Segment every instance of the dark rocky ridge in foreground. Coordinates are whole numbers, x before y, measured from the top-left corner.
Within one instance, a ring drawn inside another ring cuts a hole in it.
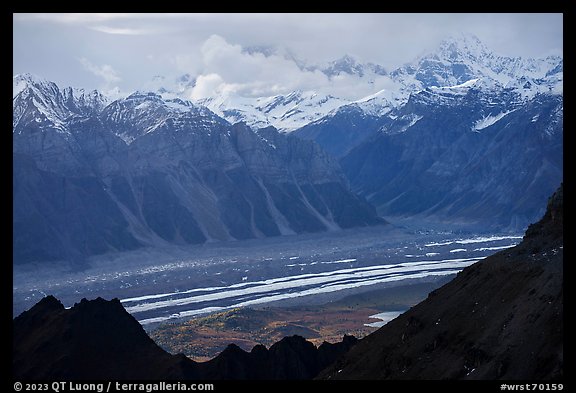
[[[317,347],[300,336],[286,337],[269,348],[257,344],[249,353],[234,345],[230,345],[214,359],[203,363],[194,362],[183,355],[171,355],[154,343],[135,319],[128,314],[117,299],[109,301],[100,298],[89,301],[85,299],[67,311],[54,296],[48,296],[13,320],[13,377],[17,379],[33,380],[44,379],[52,380],[101,379],[155,379],[159,380],[186,379],[216,380],[237,379],[269,380],[280,379],[312,379],[324,368],[352,347],[357,341],[353,336],[345,336],[342,342],[335,344],[325,343]]]
[[[502,251],[465,269],[452,281],[431,293],[427,299],[359,342],[351,351],[319,375],[319,379],[490,379],[526,380],[557,379],[563,377],[563,186],[550,199],[543,219],[529,227],[522,242],[513,248]]]
[[[193,372],[193,363],[183,356],[174,356],[165,352],[152,341],[134,318],[126,312],[118,300],[106,301],[100,298],[91,301],[83,300],[68,311],[55,297],[48,296],[13,320],[13,377],[23,379],[127,379],[181,378]]]

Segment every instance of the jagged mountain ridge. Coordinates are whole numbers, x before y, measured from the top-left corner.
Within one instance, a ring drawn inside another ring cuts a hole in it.
[[[348,54],[326,64],[303,64],[291,56],[285,57],[295,62],[300,69],[323,74],[329,81],[342,76],[354,80],[361,85],[371,86],[373,94],[354,100],[318,91],[296,91],[272,96],[248,97],[227,91],[196,100],[197,104],[205,106],[232,123],[243,121],[256,128],[273,126],[283,132],[290,132],[326,117],[330,118],[338,108],[349,105],[358,106],[366,113],[382,115],[406,103],[410,95],[431,87],[448,87],[458,85],[473,79],[483,79],[489,84],[497,83],[500,87],[513,89],[529,99],[538,93],[551,92],[561,95],[563,76],[563,57],[553,55],[542,58],[511,57],[494,53],[475,36],[463,33],[445,39],[433,50],[398,68],[388,71],[381,65],[361,62]],[[185,100],[189,99],[196,80],[193,75],[185,74],[171,80],[161,75],[154,76],[150,82],[143,84],[143,90],[156,92],[166,99],[179,98]],[[269,50],[255,50],[266,56],[270,55]]]
[[[366,114],[382,116],[406,103],[411,94],[433,87],[448,87],[460,85],[474,79],[480,79],[488,86],[515,90],[525,99],[532,98],[539,93],[563,94],[563,59],[559,56],[549,56],[537,59],[505,56],[496,54],[489,49],[475,36],[463,33],[444,40],[436,49],[421,56],[416,59],[389,72],[379,65],[370,63],[364,64],[348,55],[323,66],[305,66],[305,70],[321,72],[330,80],[338,75],[353,79],[360,85],[372,86],[374,93],[357,101],[312,91],[291,93],[272,97],[244,97],[228,92],[198,101],[231,122],[244,121],[256,127],[272,125],[284,132],[294,131],[312,122],[330,119],[340,107],[351,105],[360,107]],[[296,102],[290,99],[295,93],[300,99]],[[274,111],[270,111],[269,103],[275,103]]]
[[[557,93],[561,92],[562,86],[557,84],[561,79],[563,59],[559,56],[549,56],[539,59],[502,56],[493,52],[482,43],[477,37],[467,34],[462,34],[445,40],[440,44],[437,50],[422,56],[412,63],[403,66],[391,72],[392,77],[400,80],[421,82],[420,90],[432,87],[443,87],[459,85],[476,78],[481,78],[494,81],[504,87],[522,90],[532,90],[531,94],[557,89]],[[535,87],[544,85],[544,90],[539,90]],[[526,82],[531,82],[534,86],[529,85],[525,86]]]
[[[546,212],[538,223],[530,225],[521,243],[514,247],[497,253],[463,270],[449,283],[430,293],[427,299],[370,335],[359,341],[354,348],[319,375],[319,379],[397,379],[402,380],[453,379],[506,380],[534,380],[563,379],[563,184],[556,191],[549,199]]]
[[[17,379],[35,380],[48,379],[122,379],[161,380],[167,379],[226,380],[249,379],[253,380],[310,379],[353,346],[357,340],[351,336],[345,336],[342,342],[334,344],[324,343],[318,347],[298,336],[287,337],[267,348],[259,344],[247,352],[232,344],[212,360],[201,363],[194,362],[183,355],[171,355],[155,344],[132,316],[126,312],[118,299],[107,301],[100,298],[89,301],[85,299],[66,310],[54,296],[48,296],[13,320],[13,377]]]
[[[245,122],[254,128],[264,128],[271,125],[285,131],[292,131],[327,115],[339,107],[348,103],[347,100],[327,94],[323,94],[313,91],[302,91],[298,90],[285,95],[279,95],[268,97],[261,97],[255,98],[239,96],[233,93],[226,93],[213,97],[196,100],[196,103],[207,107],[232,123]]]
[[[339,106],[327,115],[293,131],[305,139],[318,140],[327,151],[332,151],[332,145],[340,142],[340,133],[335,136],[330,134],[330,128],[339,128],[342,112],[358,112],[354,117],[347,116],[347,123],[362,122],[367,118],[374,117],[391,120],[395,119],[408,103],[411,96],[431,91],[441,95],[445,93],[458,93],[473,88],[487,95],[514,95],[514,104],[525,104],[540,94],[563,95],[563,59],[559,56],[550,56],[538,59],[501,56],[490,51],[477,37],[467,34],[462,34],[443,41],[436,50],[423,55],[383,76],[388,79],[385,88],[361,99]],[[352,147],[359,145],[370,132],[351,140]],[[336,150],[337,157],[343,157],[347,151]]]
[[[54,83],[30,74],[24,74],[13,77],[13,131],[18,133],[17,126],[28,123],[33,119],[37,122],[45,122],[61,132],[65,132],[64,122],[74,117],[81,117],[100,112],[107,103],[107,98],[96,90],[87,93],[82,89],[67,88],[62,90]]]
[[[255,131],[242,124],[231,125],[205,108],[178,99],[164,100],[154,93],[137,93],[109,104],[99,111],[99,102],[88,112],[76,112],[67,106],[64,95],[55,84],[33,81],[30,76],[15,77],[15,84],[30,83],[28,88],[20,88],[13,100],[15,119],[13,134],[14,262],[67,259],[74,260],[109,251],[129,250],[139,247],[172,244],[195,244],[207,241],[240,239],[329,230],[382,223],[371,206],[350,192],[345,178],[337,164],[315,144],[292,137],[283,136],[271,128]]]

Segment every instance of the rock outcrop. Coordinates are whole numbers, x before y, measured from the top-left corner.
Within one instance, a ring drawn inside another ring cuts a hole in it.
[[[345,336],[342,342],[334,344],[326,343],[317,348],[300,336],[287,337],[268,348],[258,344],[249,353],[232,344],[212,360],[202,363],[195,362],[182,355],[171,355],[154,343],[135,319],[125,311],[118,299],[107,301],[100,298],[89,301],[85,299],[66,310],[54,296],[47,296],[30,309],[13,320],[13,375],[15,379],[35,380],[120,379],[163,380],[184,379],[207,380],[236,380],[240,379],[263,380],[287,379],[292,380],[311,379],[338,357],[348,351],[357,341],[353,336]]]

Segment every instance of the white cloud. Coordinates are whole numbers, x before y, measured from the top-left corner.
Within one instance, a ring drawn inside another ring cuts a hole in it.
[[[383,83],[375,80],[373,84],[359,83],[359,79],[353,76],[343,75],[330,79],[319,70],[301,70],[292,57],[284,56],[281,50],[268,55],[257,52],[250,53],[243,50],[242,46],[227,42],[222,36],[212,35],[202,44],[201,51],[203,69],[192,92],[192,98],[200,98],[226,92],[246,96],[257,97],[288,93],[295,90],[312,90],[347,98],[356,99],[375,92],[383,88]]]
[[[122,80],[119,76],[117,71],[113,69],[113,67],[107,64],[100,66],[95,65],[85,58],[80,58],[79,60],[83,67],[88,71],[95,75],[104,79],[105,84],[104,89],[110,90],[113,84],[120,82]]]
[[[360,61],[379,64],[390,70],[412,60],[424,51],[432,50],[442,39],[459,32],[468,32],[477,35],[489,48],[502,55],[539,57],[550,52],[561,53],[563,45],[563,14],[454,14],[433,13],[429,14],[331,13],[277,14],[251,13],[233,14],[218,13],[212,14],[140,14],[136,13],[118,14],[60,14],[56,13],[34,14],[17,14],[13,15],[13,68],[15,73],[33,72],[66,84],[94,88],[96,79],[93,74],[110,81],[122,74],[121,89],[127,91],[139,90],[153,75],[175,76],[187,73],[193,76],[216,74],[222,79],[222,88],[250,95],[266,95],[296,89],[346,93],[355,97],[363,91],[370,94],[370,87],[349,78],[347,87],[345,78],[329,80],[320,72],[302,71],[287,53],[310,64],[325,63],[349,53]],[[113,73],[102,66],[79,65],[78,58],[89,58],[92,64],[114,64]],[[244,48],[275,48],[264,54]],[[386,80],[374,80],[374,90]],[[90,78],[84,69],[92,69]]]
[[[104,25],[97,25],[91,27],[91,29],[109,34],[132,35],[152,34],[154,32],[148,29],[142,28],[115,27],[108,26]]]
[[[153,14],[123,13],[20,13],[14,14],[14,18],[21,20],[42,20],[57,23],[76,25],[84,25],[96,22],[107,22],[119,20],[135,20],[144,19],[157,16]]]
[[[201,75],[197,77],[195,86],[191,93],[191,99],[199,99],[209,97],[222,92],[222,88],[225,86],[223,79],[217,74],[212,73],[207,75]]]

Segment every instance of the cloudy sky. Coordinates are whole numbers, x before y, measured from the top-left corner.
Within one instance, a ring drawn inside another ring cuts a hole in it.
[[[294,61],[308,65],[323,64],[348,54],[363,62],[373,62],[391,70],[435,48],[442,39],[461,33],[472,33],[481,39],[487,47],[502,55],[536,57],[563,53],[563,14],[13,14],[13,74],[29,72],[56,82],[60,85],[127,92],[154,87],[152,80],[155,75],[162,75],[171,80],[186,73],[198,78],[196,88],[190,93],[196,98],[209,95],[216,89],[230,89],[244,95],[254,96],[288,92],[295,89],[321,89],[327,78],[318,72],[304,71]]]

